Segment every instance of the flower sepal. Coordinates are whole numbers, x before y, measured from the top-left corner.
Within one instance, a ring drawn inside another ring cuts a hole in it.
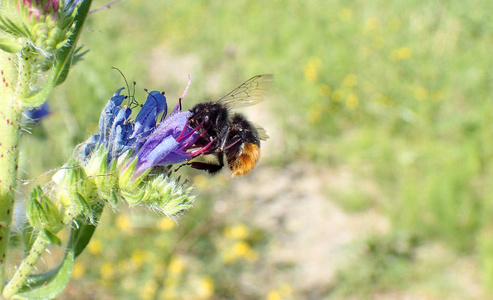
[[[137,178],[133,178],[137,165],[138,161],[138,157],[135,157],[132,161],[128,166],[124,167],[120,173],[119,180],[119,184],[122,191],[131,192],[139,188],[140,185],[143,181],[148,175],[151,169],[148,169],[139,176]],[[121,161],[125,162],[128,155]]]
[[[113,191],[117,188],[118,182],[116,174],[117,166],[116,160],[113,160],[108,166],[107,160],[108,154],[101,146],[91,157],[85,168],[87,174],[93,181],[95,186],[98,191],[98,195],[104,200],[111,201]]]
[[[46,230],[57,233],[63,226],[62,216],[57,206],[53,203],[51,199],[44,194],[42,189],[39,185],[32,190],[28,206],[27,213],[28,221],[32,227],[38,230]]]
[[[70,167],[71,164],[67,164],[65,168],[59,171],[53,176],[53,180],[57,187],[57,196],[64,210],[64,220],[67,221],[81,214],[86,214],[91,215],[91,212],[87,208],[98,200],[96,192],[96,188],[92,180],[88,180],[87,176],[82,167],[76,166]]]

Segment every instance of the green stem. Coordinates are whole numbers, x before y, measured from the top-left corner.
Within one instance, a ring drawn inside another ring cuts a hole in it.
[[[21,115],[22,111],[19,96],[24,95],[23,91],[30,86],[27,83],[18,90],[20,82],[26,83],[25,80],[19,80],[21,75],[20,69],[26,74],[24,63],[19,63],[19,57],[15,55],[0,51],[0,282],[4,282],[5,278],[5,265],[6,261],[10,229],[12,218],[14,202],[14,194],[16,183],[15,179],[17,173],[18,163]],[[0,293],[3,289],[4,285],[0,283]]]
[[[30,275],[34,267],[42,254],[46,249],[49,243],[48,239],[43,232],[39,232],[37,237],[29,252],[24,259],[12,278],[9,282],[5,287],[3,294],[4,298],[8,299],[19,292],[22,287],[26,284],[28,276]]]

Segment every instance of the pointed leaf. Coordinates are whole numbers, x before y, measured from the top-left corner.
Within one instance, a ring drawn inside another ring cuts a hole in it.
[[[72,226],[70,239],[67,248],[73,249],[75,257],[79,256],[83,251],[89,242],[97,226],[97,222],[98,222],[103,210],[103,204],[97,204],[92,206],[93,217],[92,220],[93,223],[88,223],[86,218],[83,216],[78,217],[75,221],[78,224]]]
[[[23,45],[19,43],[17,39],[9,38],[1,38],[0,41],[0,49],[5,51],[9,53],[18,53],[23,47]]]
[[[44,236],[49,244],[61,246],[61,240],[53,233],[48,230],[44,229],[43,232]]]
[[[57,63],[58,75],[56,79],[55,85],[58,85],[64,82],[67,76],[72,63],[73,56],[76,51],[76,44],[82,28],[89,12],[92,0],[84,0],[80,5],[77,10],[77,14],[75,17],[75,26],[74,31],[70,37],[66,45],[61,50],[57,56],[57,61],[60,63]]]
[[[59,267],[49,272],[38,275],[33,275],[29,277],[29,287],[24,287],[21,292],[15,295],[15,298],[26,299],[54,299],[58,294],[64,290],[70,279],[72,273],[74,262],[74,255],[73,250],[69,249],[66,253],[64,260]]]

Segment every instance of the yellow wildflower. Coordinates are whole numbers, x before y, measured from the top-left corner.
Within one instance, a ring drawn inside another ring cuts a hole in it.
[[[420,87],[416,89],[414,93],[414,97],[418,100],[425,100],[427,99],[429,95],[428,91],[424,88],[422,87]]]
[[[144,251],[140,250],[136,250],[132,252],[131,257],[131,261],[134,267],[136,268],[140,268],[144,262],[145,260],[146,253]]]
[[[154,299],[158,287],[158,283],[154,280],[148,280],[144,285],[141,291],[140,292],[141,299],[147,300],[148,299]]]
[[[243,257],[247,255],[246,254],[250,249],[250,248],[249,244],[243,241],[241,241],[235,243],[232,248],[232,252],[233,252],[235,256],[239,257]]]
[[[365,30],[368,31],[372,31],[376,29],[380,26],[380,22],[379,18],[375,17],[372,17],[368,19],[365,24]]]
[[[108,262],[102,265],[100,269],[101,276],[103,279],[104,280],[108,280],[112,278],[114,273],[114,268],[112,264]]]
[[[201,278],[199,284],[198,293],[197,297],[200,299],[210,299],[214,294],[215,289],[214,282],[212,278],[208,276],[204,276],[206,277]]]
[[[318,71],[322,63],[321,59],[318,57],[313,57],[308,60],[308,61],[305,66],[304,70],[305,76],[308,81],[315,81],[318,77]]]
[[[353,13],[351,9],[349,8],[344,8],[340,10],[338,14],[339,14],[339,18],[344,21],[347,21],[351,19],[353,15]]]
[[[281,300],[282,298],[280,292],[276,290],[273,290],[269,292],[267,296],[267,300]]]
[[[348,74],[344,79],[344,85],[348,87],[353,87],[357,84],[358,80],[357,76],[354,74]]]
[[[167,217],[162,217],[157,223],[157,229],[161,231],[168,231],[172,229],[176,224],[173,220]]]
[[[346,99],[346,106],[351,109],[354,109],[358,107],[359,101],[357,95],[353,94],[349,94],[347,98]]]
[[[97,255],[101,253],[102,247],[102,243],[100,240],[96,239],[92,239],[88,245],[87,247],[89,252],[93,255]]]
[[[119,229],[123,231],[128,232],[132,229],[132,225],[128,216],[124,215],[119,215],[116,220],[116,225]]]
[[[82,277],[85,273],[85,265],[80,262],[75,262],[73,269],[72,276],[74,279],[78,279]]]
[[[168,272],[172,274],[179,274],[183,272],[185,268],[185,265],[182,259],[177,257],[173,257],[168,266]]]
[[[392,51],[391,56],[392,60],[397,61],[405,60],[410,59],[412,55],[412,51],[410,48],[406,47],[402,47],[398,49]]]
[[[226,238],[233,239],[244,239],[248,237],[250,233],[248,228],[246,225],[242,224],[238,224],[233,226],[225,228],[223,233]]]

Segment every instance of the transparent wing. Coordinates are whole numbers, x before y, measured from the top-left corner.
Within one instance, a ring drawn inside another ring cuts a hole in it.
[[[269,138],[269,136],[264,128],[257,124],[253,123],[252,123],[255,127],[257,131],[259,139],[265,141]]]
[[[264,74],[262,75],[258,75],[251,78],[242,84],[220,99],[217,102],[225,105],[231,107],[235,107],[235,108],[248,106],[256,104],[264,99],[267,91],[273,84],[273,74]]]

